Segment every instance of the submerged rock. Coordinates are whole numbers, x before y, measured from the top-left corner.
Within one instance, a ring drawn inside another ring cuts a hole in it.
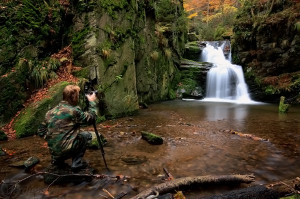
[[[122,157],[121,160],[127,164],[130,165],[134,165],[141,164],[147,161],[147,158],[144,156],[125,156],[127,157]]]
[[[29,157],[28,159],[24,161],[25,160],[18,161],[11,164],[8,166],[15,167],[24,168],[26,172],[27,171],[28,171],[33,167],[40,162],[39,158],[32,156],[34,157]]]

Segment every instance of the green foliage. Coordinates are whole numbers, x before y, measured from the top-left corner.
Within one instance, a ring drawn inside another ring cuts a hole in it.
[[[60,35],[59,35],[62,25],[61,6],[56,2],[47,4],[46,1],[23,0],[21,4],[19,1],[9,1],[0,12],[0,19],[5,17],[5,23],[0,23],[0,34],[2,38],[0,41],[0,66],[2,74],[9,70],[15,65],[19,57],[29,59],[35,58],[42,54],[57,51],[55,45],[58,43],[54,42]],[[32,53],[23,52],[26,46],[35,46],[37,52],[32,54]],[[45,48],[46,44],[48,48]]]
[[[122,10],[126,10],[128,8],[129,4],[127,0],[102,0],[100,1],[99,2],[100,6],[105,9],[106,12],[114,19],[116,19],[118,17],[118,13],[117,12]]]
[[[49,91],[49,96],[51,96],[51,98],[46,98],[41,101],[35,103],[31,105],[24,110],[20,114],[15,121],[14,129],[16,130],[16,134],[18,138],[20,138],[30,136],[35,134],[39,125],[43,120],[45,115],[48,110],[58,104],[62,99],[62,92],[65,87],[65,86],[69,84],[68,82],[62,82],[52,87]]]
[[[187,19],[185,14],[184,11],[180,5],[180,1],[178,0],[159,0],[161,1],[156,1],[154,4],[156,20],[165,24],[171,24],[171,30],[175,33],[185,33],[187,29]]]
[[[77,4],[75,5],[75,9],[80,12],[88,12],[93,10],[97,4],[95,0],[78,0]]]
[[[88,79],[89,77],[90,72],[90,68],[89,67],[85,67],[80,70],[76,71],[75,70],[72,74],[77,77],[82,78]]]
[[[270,85],[268,85],[265,89],[265,93],[268,95],[272,95],[278,93],[278,89],[277,89],[274,87]]]
[[[34,82],[34,86],[37,88],[43,86],[51,76],[52,72],[54,72],[59,68],[60,64],[58,60],[50,58],[49,61],[43,60],[45,61],[28,60],[24,59],[20,59],[18,64],[16,68],[18,72],[23,74],[23,75],[28,81],[33,82]]]
[[[219,25],[220,26],[216,26],[218,27],[214,30],[214,40],[222,40],[223,39],[222,36],[225,32],[226,31],[225,27],[223,27]]]
[[[171,99],[176,99],[176,93],[173,89],[169,89],[169,94],[168,92],[169,97],[168,95],[169,99],[173,100]]]
[[[181,75],[179,83],[177,84],[177,88],[179,89],[183,89],[187,92],[185,93],[190,93],[198,86],[198,82],[197,80],[199,73],[202,70],[198,68],[189,68],[191,69],[181,71]]]
[[[19,109],[23,107],[23,105],[22,105],[25,101],[27,97],[27,94],[24,86],[22,85],[26,85],[26,81],[25,76],[21,73],[14,72],[5,77],[0,78],[0,91],[1,89],[0,96],[0,123],[4,123],[8,121]]]
[[[295,194],[290,196],[284,197],[279,198],[281,199],[300,199],[300,195],[299,194]]]
[[[91,30],[86,23],[86,26],[82,29],[81,30],[74,33],[72,37],[72,41],[73,57],[75,61],[80,55],[82,55],[85,51],[84,45],[85,43],[85,39],[88,34]]]

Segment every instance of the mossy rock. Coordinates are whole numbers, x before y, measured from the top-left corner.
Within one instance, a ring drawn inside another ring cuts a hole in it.
[[[97,137],[95,132],[90,132],[92,135],[92,140],[88,146],[89,148],[94,149],[99,149],[100,147],[98,142]],[[104,146],[107,141],[103,135],[99,133],[99,134],[101,141],[102,146]]]
[[[0,141],[8,140],[8,138],[6,134],[1,130],[0,131]]]
[[[201,51],[198,41],[193,41],[195,42],[190,42],[185,45],[185,49],[190,52],[193,53],[200,53]]]
[[[51,108],[57,105],[62,99],[62,95],[63,89],[70,83],[68,82],[60,82],[54,86],[49,90],[48,95],[50,97],[47,97],[42,100],[32,104],[21,112],[21,113],[17,118],[14,125],[14,128],[16,131],[17,138],[20,138],[29,136],[34,135],[37,131],[39,125],[44,119],[46,112]]]
[[[279,113],[287,113],[289,108],[289,104],[285,104],[284,101],[285,101],[285,97],[283,96],[281,96],[280,99],[279,109]]]
[[[88,67],[84,67],[86,68],[83,68],[80,70],[72,72],[73,75],[77,77],[82,78],[88,79],[89,77],[90,72],[90,68]]]
[[[155,134],[143,131],[142,132],[142,138],[148,142],[149,143],[155,145],[159,145],[163,144],[163,139],[159,136],[155,135]]]

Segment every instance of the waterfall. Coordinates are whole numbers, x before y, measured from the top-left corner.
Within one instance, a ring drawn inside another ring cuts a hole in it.
[[[207,43],[205,48],[203,49],[201,57],[201,61],[213,63],[213,67],[208,71],[207,75],[206,96],[205,101],[232,101],[236,103],[250,103],[254,102],[250,98],[247,86],[245,82],[242,67],[231,63],[231,57],[230,46],[229,42],[225,42],[218,46],[219,42],[214,42],[212,43]],[[224,51],[226,52],[226,56],[224,55]]]

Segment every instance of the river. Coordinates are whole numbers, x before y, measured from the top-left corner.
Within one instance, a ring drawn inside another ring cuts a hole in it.
[[[287,114],[278,114],[278,105],[260,103],[248,105],[244,104],[224,103],[184,100],[173,100],[150,105],[148,109],[140,109],[137,115],[106,121],[98,125],[99,132],[103,134],[108,141],[107,145],[104,147],[106,160],[110,171],[106,170],[99,150],[87,150],[85,158],[93,168],[97,169],[98,173],[128,176],[127,183],[105,187],[113,194],[117,194],[121,190],[129,194],[123,198],[128,198],[149,187],[163,182],[164,167],[176,178],[191,176],[239,174],[255,174],[255,184],[266,184],[276,181],[294,178],[300,175],[300,106],[292,106]],[[0,179],[7,181],[21,179],[28,175],[21,169],[8,166],[16,161],[23,160],[31,156],[36,156],[41,160],[37,169],[42,170],[50,164],[50,157],[47,149],[44,145],[45,141],[36,136],[0,143],[1,147],[7,150],[11,155],[0,157],[1,166]],[[35,177],[21,184],[18,191],[15,195],[16,198],[43,198],[45,189],[49,187],[49,194],[56,198],[102,198],[106,195],[95,180],[77,185],[70,184],[66,185],[52,185],[48,187],[40,177]],[[162,136],[165,142],[161,145],[151,145],[141,138],[141,131],[146,131]],[[196,198],[209,194],[207,190],[199,189],[196,194],[186,193],[188,198]],[[233,131],[238,132],[242,135],[249,134],[266,140],[256,140],[230,133]]]

